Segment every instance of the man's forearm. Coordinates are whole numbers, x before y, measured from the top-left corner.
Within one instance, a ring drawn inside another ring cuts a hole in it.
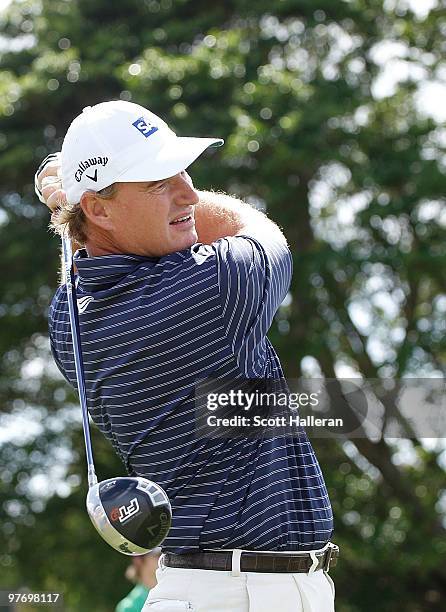
[[[249,233],[264,234],[272,232],[284,238],[282,233],[278,226],[265,215],[248,204],[236,198],[223,193],[199,191],[200,201],[195,208],[195,217],[196,227],[199,243],[210,244],[220,238],[237,235],[249,230]]]

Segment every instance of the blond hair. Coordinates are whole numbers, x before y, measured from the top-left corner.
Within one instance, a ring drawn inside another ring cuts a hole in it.
[[[49,227],[55,233],[61,236],[67,231],[71,240],[84,248],[87,240],[87,222],[86,217],[79,203],[73,204],[69,204],[65,201],[53,212]],[[114,183],[94,193],[104,199],[112,199],[116,194],[118,184]]]

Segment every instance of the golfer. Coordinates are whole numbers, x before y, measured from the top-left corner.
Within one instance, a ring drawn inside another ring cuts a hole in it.
[[[327,570],[339,551],[330,541],[333,530],[332,510],[318,460],[306,436],[199,437],[194,430],[196,381],[208,378],[283,378],[280,361],[267,337],[274,316],[289,288],[292,272],[292,258],[282,231],[272,220],[249,205],[224,194],[197,191],[186,169],[210,146],[223,144],[221,139],[178,137],[160,118],[141,106],[123,101],[112,101],[85,108],[68,129],[60,155],[52,155],[42,164],[36,176],[37,193],[52,211],[52,227],[61,234],[66,228],[76,246],[77,296],[88,403],[91,417],[123,461],[129,474],[145,477],[161,485],[171,500],[174,524],[163,544],[156,587],[150,591],[144,611],[251,612],[330,612],[334,610],[334,586]],[[49,311],[49,333],[54,360],[69,383],[77,388],[65,284],[58,287]]]

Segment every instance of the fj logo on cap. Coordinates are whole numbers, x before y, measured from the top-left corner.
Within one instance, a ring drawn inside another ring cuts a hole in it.
[[[140,117],[134,122],[132,124],[135,128],[147,138],[158,130],[158,128],[154,126],[152,126],[149,122],[148,124],[144,118],[145,117]]]

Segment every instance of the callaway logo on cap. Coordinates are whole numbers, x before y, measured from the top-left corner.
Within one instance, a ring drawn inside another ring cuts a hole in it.
[[[71,124],[64,139],[61,155],[61,168],[62,184],[67,196],[68,203],[75,204],[79,202],[83,193],[88,190],[98,191],[116,182],[136,182],[155,181],[170,177],[184,170],[207,148],[212,145],[223,145],[223,139],[214,138],[177,137],[164,121],[143,107],[126,101],[110,101],[87,107],[83,111]]]

